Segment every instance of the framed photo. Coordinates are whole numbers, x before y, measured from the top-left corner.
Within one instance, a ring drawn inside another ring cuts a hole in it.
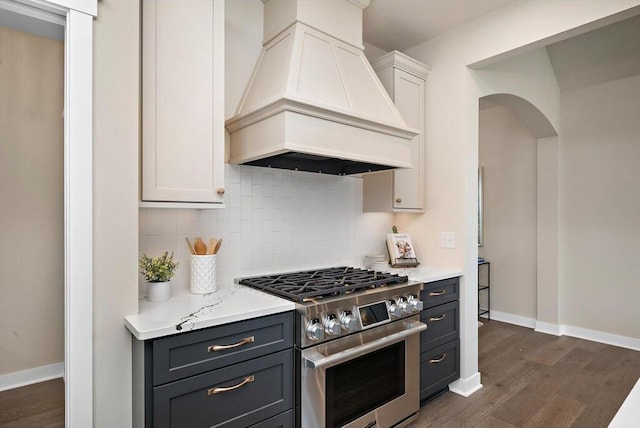
[[[387,235],[387,246],[390,258],[390,263],[392,267],[414,267],[419,265],[410,235],[401,233],[391,233]]]

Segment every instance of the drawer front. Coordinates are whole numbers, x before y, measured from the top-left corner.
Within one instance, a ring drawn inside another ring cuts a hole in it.
[[[420,341],[420,352],[422,353],[456,339],[459,337],[459,301],[449,303],[426,309],[421,312],[420,320],[429,327],[421,332]]]
[[[157,428],[169,428],[246,427],[256,424],[293,408],[293,369],[292,364],[293,350],[286,350],[207,373],[154,388],[153,397],[153,426]],[[225,392],[219,388],[228,388]],[[237,386],[236,390],[229,388]],[[212,392],[217,388],[217,393]]]
[[[460,357],[459,350],[459,339],[456,340],[421,354],[420,361],[420,397],[421,401],[425,400],[437,393],[447,388],[449,383],[453,382],[459,378]]]
[[[459,296],[459,279],[457,277],[425,284],[424,288],[421,292],[421,299],[424,303],[424,307],[427,308],[458,300]]]
[[[281,414],[259,423],[251,426],[250,428],[294,428],[294,415],[293,410],[289,411]]]
[[[153,341],[153,385],[157,386],[161,384],[206,372],[292,347],[293,343],[293,312],[278,314],[244,321],[159,339]],[[213,348],[215,346],[224,348]]]

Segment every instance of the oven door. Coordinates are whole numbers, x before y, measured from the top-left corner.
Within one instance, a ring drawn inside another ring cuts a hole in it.
[[[391,427],[410,420],[419,410],[419,333],[428,327],[419,321],[419,315],[374,328],[301,351],[301,366],[300,415],[302,427],[359,427]]]

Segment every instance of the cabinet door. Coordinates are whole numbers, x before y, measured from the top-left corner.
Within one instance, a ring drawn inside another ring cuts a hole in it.
[[[394,75],[394,102],[398,110],[408,126],[420,130],[420,134],[414,137],[411,143],[411,157],[413,164],[413,168],[394,171],[394,191],[393,208],[398,209],[424,209],[424,146],[423,142],[424,136],[423,116],[425,109],[425,81],[405,71],[396,69]]]
[[[223,199],[224,161],[224,0],[144,0],[142,4],[142,201],[222,203]]]

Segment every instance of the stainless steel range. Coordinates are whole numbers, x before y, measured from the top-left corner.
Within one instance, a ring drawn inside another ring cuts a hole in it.
[[[419,409],[419,333],[427,327],[418,320],[423,305],[419,298],[422,283],[408,281],[406,276],[349,267],[336,267],[325,269],[246,278],[237,281],[242,284],[295,301],[298,314],[296,318],[296,426],[303,428],[330,427],[381,427],[404,426],[414,419]]]

